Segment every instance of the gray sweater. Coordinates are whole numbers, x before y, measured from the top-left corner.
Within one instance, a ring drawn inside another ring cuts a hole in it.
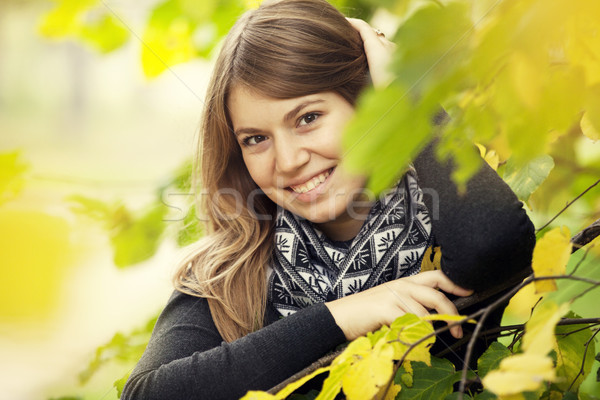
[[[285,318],[280,318],[272,306],[267,305],[265,327],[231,343],[224,342],[215,326],[206,300],[175,291],[158,320],[145,353],[132,373],[123,391],[121,400],[237,399],[250,390],[267,390],[313,362],[346,340],[343,333],[324,304],[313,305]],[[483,290],[529,267],[535,240],[534,229],[521,204],[509,187],[486,165],[468,182],[466,194],[460,197],[450,177],[451,163],[440,165],[433,156],[433,145],[429,145],[415,160],[419,184],[424,191],[426,204],[432,215],[432,232],[437,245],[442,246],[442,269],[448,277],[461,287]]]

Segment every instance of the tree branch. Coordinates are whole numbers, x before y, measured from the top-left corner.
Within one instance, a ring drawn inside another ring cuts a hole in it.
[[[559,216],[565,211],[576,201],[584,195],[590,190],[594,187],[600,183],[600,179],[594,183],[586,189],[574,199],[571,201],[552,218],[545,224],[543,226],[536,230],[536,232],[538,232],[542,230],[550,224]]]
[[[436,335],[447,330],[452,326],[461,324],[467,321],[467,319],[472,319],[480,316],[487,311],[486,317],[492,311],[505,301],[509,299],[523,287],[536,280],[559,278],[566,278],[584,281],[593,284],[600,284],[600,283],[592,280],[565,275],[535,278],[530,272],[530,270],[525,270],[508,281],[499,284],[479,293],[476,293],[468,297],[455,299],[453,302],[459,311],[483,302],[495,296],[503,294],[491,304],[460,321],[448,325],[438,329],[432,334],[415,343],[407,349],[407,353],[414,347],[432,335]],[[276,393],[291,383],[311,373],[317,369],[329,365],[344,349],[330,353],[321,358],[268,391],[271,395]],[[575,235],[571,240],[573,244],[573,248],[572,252],[575,252],[587,244],[600,235],[600,219],[599,219]],[[464,365],[467,366],[472,352],[472,348],[477,337],[476,333],[480,333],[482,328],[477,329],[485,318],[482,316],[470,340]],[[461,385],[464,392],[464,383],[466,380],[466,366],[463,370],[464,381],[461,377]],[[397,363],[396,371],[399,366]],[[468,351],[471,346],[471,352]]]

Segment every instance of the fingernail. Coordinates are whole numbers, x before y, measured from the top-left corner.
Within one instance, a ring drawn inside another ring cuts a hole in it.
[[[453,336],[458,339],[462,338],[463,336],[463,332],[461,327],[459,326],[453,328]]]

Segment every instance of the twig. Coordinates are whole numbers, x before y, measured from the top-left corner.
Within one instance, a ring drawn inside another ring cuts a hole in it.
[[[583,262],[587,257],[588,253],[589,253],[590,249],[594,247],[592,244],[591,246],[587,247],[585,252],[581,259],[580,259],[571,272],[570,275],[574,275]],[[573,251],[575,251],[574,249]]]
[[[491,304],[478,312],[482,314],[482,316],[477,325],[472,335],[468,345],[462,370],[459,388],[459,400],[463,400],[464,391],[467,378],[467,371],[475,342],[483,324],[483,322],[492,311],[514,295],[522,288],[532,282],[535,278],[531,275],[518,285],[510,290]]]
[[[525,328],[525,324],[516,324],[514,325],[507,325],[488,329],[480,333],[481,335],[491,339],[511,335],[515,335],[515,338],[511,344],[507,346],[510,349],[520,339]],[[556,324],[561,326],[576,325],[590,325],[585,327],[568,333],[569,334],[575,333],[581,330],[584,330],[600,324],[600,318],[563,318]],[[449,353],[452,350],[463,345],[469,340],[470,340],[471,334],[466,334],[464,337],[447,348],[435,354],[436,357],[442,357]]]
[[[598,180],[586,189],[574,199],[568,203],[567,204],[564,208],[559,211],[556,215],[540,228],[535,231],[538,232],[542,230],[548,226],[550,224],[559,216],[565,211],[576,201],[584,195],[590,190],[594,187],[600,183],[600,179],[598,179]]]
[[[569,392],[574,384],[577,380],[583,373],[584,368],[585,364],[585,361],[590,343],[594,340],[595,336],[600,332],[600,329],[596,329],[593,335],[586,341],[584,353],[582,358],[581,367],[578,373],[571,383],[567,390],[567,392]]]
[[[557,324],[557,326],[563,326],[585,324],[600,324],[600,318],[562,318]],[[481,333],[485,334],[492,334],[505,331],[514,330],[523,330],[525,325],[526,324],[518,324],[514,325],[501,326],[496,328],[491,328]]]
[[[513,339],[507,348],[512,351],[515,344],[522,338],[524,334],[524,330],[517,333],[515,333],[515,335]]]
[[[583,327],[566,333],[559,333],[555,335],[559,336],[558,335],[562,336],[562,338],[564,338],[568,336],[579,332],[588,329],[592,328],[600,324],[596,323],[593,323],[588,326]]]
[[[597,220],[585,228],[574,236],[571,241],[574,245],[573,251],[576,251],[575,246],[582,247],[589,243],[597,237],[600,236],[600,219]]]
[[[291,376],[277,385],[268,390],[268,393],[274,394],[278,392],[284,388],[288,385],[308,375],[318,369],[318,368],[325,367],[332,363],[333,360],[342,353],[344,349],[340,349],[326,355],[320,358],[302,370]]]
[[[562,275],[543,277],[534,277],[529,270],[524,270],[511,280],[481,292],[465,298],[459,298],[453,301],[459,311],[480,303],[502,293],[504,294],[488,306],[470,315],[464,319],[447,325],[438,329],[431,334],[414,343],[407,350],[406,354],[429,337],[436,335],[447,330],[456,325],[462,324],[468,320],[476,318],[483,314],[489,308],[494,309],[514,295],[522,288],[532,282],[537,280],[550,279],[570,279],[577,280],[600,286],[600,282],[589,279],[566,275]],[[291,383],[311,373],[321,367],[329,365],[341,352],[341,350],[329,354],[321,358],[276,386],[270,389],[268,393],[275,393]],[[600,220],[599,219],[576,235],[571,239],[573,245],[573,253],[600,235],[600,229],[595,228],[600,226]],[[401,364],[401,362],[396,364],[394,371],[394,375]],[[461,383],[466,382],[466,372],[461,379]],[[465,361],[464,365],[468,365],[470,359],[470,355]],[[477,338],[473,335],[470,340],[474,342]]]

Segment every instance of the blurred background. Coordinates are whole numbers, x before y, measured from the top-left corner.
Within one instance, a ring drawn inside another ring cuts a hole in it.
[[[259,0],[168,0],[164,1],[34,0],[0,0],[0,383],[0,400],[59,399],[117,399],[119,385],[142,353],[156,317],[172,291],[171,278],[188,245],[202,234],[191,206],[189,171],[212,59],[219,42],[242,11],[258,6]],[[486,135],[467,139],[482,142],[482,154],[527,204],[527,209],[538,228],[600,177],[600,143],[594,129],[565,129],[563,134],[552,133],[540,122],[538,142],[523,142],[510,137]],[[401,35],[424,38],[423,43],[409,42],[405,55],[411,62],[398,63],[410,80],[440,57],[433,50],[446,54],[452,32],[462,39],[464,32],[451,13],[434,17],[451,19],[453,23],[438,23],[430,13],[412,13],[410,4],[442,4],[438,1],[389,1],[384,11],[375,0],[333,0],[347,15],[366,19],[392,37],[397,25],[412,14]],[[600,217],[600,193],[598,185],[566,212],[555,224],[568,225],[573,234]],[[532,81],[531,70],[514,63],[516,71],[510,79],[517,89],[506,94],[507,102],[483,111],[524,110],[512,106],[517,98],[529,104],[539,100],[525,83]],[[524,323],[537,299],[532,291],[521,293],[506,321]],[[597,293],[591,292],[571,307],[581,316],[597,316]],[[451,92],[443,103],[451,113],[454,105],[479,104],[476,96],[466,90],[460,96]],[[464,123],[495,130],[484,113],[465,113]],[[425,95],[432,82],[444,82],[448,62],[421,82]],[[579,270],[600,280],[594,252]],[[549,120],[563,104],[547,95],[549,108],[542,113]],[[485,14],[491,1],[474,2],[472,19]],[[572,285],[559,290],[565,301],[583,289]],[[413,118],[415,114],[409,108],[393,117],[400,118]],[[529,164],[512,164],[511,150]],[[599,70],[589,70],[597,74],[589,86],[598,91]],[[468,55],[477,54],[478,44],[475,39]],[[458,158],[462,166],[480,162]],[[390,146],[402,136],[385,139]],[[518,138],[527,136],[515,126]],[[558,89],[550,94],[566,98]],[[571,269],[582,257],[572,258]],[[357,158],[371,159],[359,152]],[[454,58],[465,59],[459,51]],[[527,111],[536,114],[535,106]]]
[[[155,251],[143,236],[153,228],[135,230],[146,209],[157,202],[157,189],[171,181],[177,169],[192,155],[210,62],[198,60],[177,66],[151,80],[144,73],[140,59],[141,46],[136,36],[142,36],[153,1],[111,2],[113,10],[131,29],[131,40],[107,54],[66,37],[54,39],[42,34],[40,25],[57,3],[48,1],[1,1],[0,6],[0,192],[2,196],[0,209],[0,398],[9,400],[57,398],[67,395],[79,395],[97,399],[117,398],[111,382],[124,374],[118,367],[108,365],[83,389],[78,386],[79,375],[93,359],[97,347],[109,342],[118,331],[128,332],[142,326],[158,312],[171,293],[170,278],[182,253],[172,235],[157,243]],[[147,250],[137,258],[125,255],[119,266],[115,259],[115,229],[120,230],[122,247],[138,247]],[[92,205],[82,206],[83,199],[94,199],[107,208],[104,215]],[[155,223],[156,240],[160,235],[159,223]]]

